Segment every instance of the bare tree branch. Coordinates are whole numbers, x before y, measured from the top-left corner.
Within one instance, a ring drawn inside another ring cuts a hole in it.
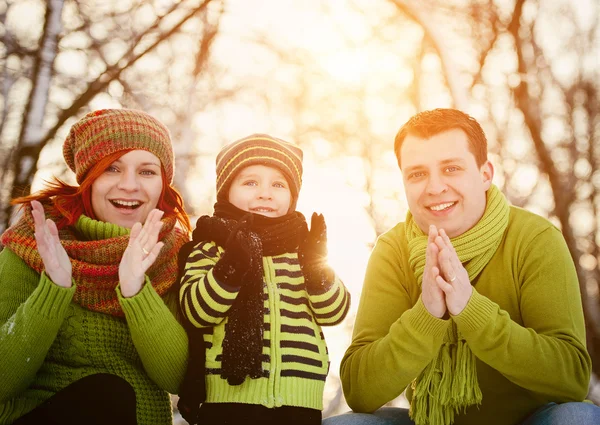
[[[396,6],[415,21],[421,26],[432,43],[441,61],[445,77],[456,108],[467,111],[470,105],[469,96],[465,86],[461,83],[460,72],[455,65],[451,55],[445,45],[444,39],[445,35],[435,23],[432,11],[426,11],[421,2],[414,0],[389,0]]]

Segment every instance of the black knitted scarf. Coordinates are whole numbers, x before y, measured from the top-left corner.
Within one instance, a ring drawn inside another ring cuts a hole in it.
[[[213,241],[224,248],[233,229],[237,227],[240,220],[247,221],[246,227],[258,236],[262,245],[262,252],[253,252],[252,264],[257,266],[246,274],[246,280],[243,284],[235,301],[229,311],[223,347],[221,376],[231,385],[238,385],[244,382],[246,377],[257,378],[263,375],[262,365],[264,298],[263,293],[264,287],[262,261],[262,256],[271,256],[296,251],[300,243],[307,236],[308,230],[305,218],[300,212],[293,212],[281,217],[273,218],[247,212],[236,207],[226,201],[218,200],[214,207],[215,211],[214,216],[202,216],[197,221],[192,240],[183,246],[179,254],[179,274],[182,278],[186,261],[196,245],[203,241]],[[190,345],[190,356],[188,368],[180,394],[179,409],[186,420],[191,423],[197,422],[198,407],[205,399],[204,367],[206,354],[201,331],[187,323]]]

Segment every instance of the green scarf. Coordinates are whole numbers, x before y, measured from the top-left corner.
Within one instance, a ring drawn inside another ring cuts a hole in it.
[[[476,359],[474,355],[452,321],[436,358],[432,360],[412,383],[413,394],[411,402],[410,415],[417,425],[449,425],[453,423],[455,414],[465,410],[468,406],[481,403],[482,397],[477,378]],[[487,205],[483,217],[475,226],[463,234],[451,240],[459,258],[468,273],[470,281],[474,281],[495,253],[502,240],[509,218],[509,205],[504,196],[496,186],[492,185],[487,192]],[[405,226],[410,256],[409,261],[417,281],[421,286],[424,271],[428,236],[418,226],[409,211]]]

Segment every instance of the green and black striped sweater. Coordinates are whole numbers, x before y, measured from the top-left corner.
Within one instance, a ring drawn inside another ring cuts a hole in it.
[[[322,410],[323,389],[329,366],[328,353],[321,326],[335,325],[341,322],[347,314],[350,303],[350,294],[336,274],[330,287],[324,293],[312,294],[307,292],[296,252],[263,257],[264,281],[264,291],[263,376],[256,379],[247,378],[241,385],[233,386],[220,376],[222,348],[228,311],[235,300],[240,288],[221,284],[213,275],[213,268],[223,253],[223,248],[214,243],[205,241],[198,244],[188,258],[180,290],[180,302],[185,315],[194,326],[205,330],[207,403],[235,403],[260,404],[270,408],[285,406],[294,406]]]

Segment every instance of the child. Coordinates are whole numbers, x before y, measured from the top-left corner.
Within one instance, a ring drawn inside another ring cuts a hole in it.
[[[214,215],[199,218],[191,241],[180,252],[181,283],[180,304],[190,332],[190,358],[187,375],[180,394],[180,410],[189,423],[226,424],[321,424],[322,396],[329,365],[327,349],[320,326],[339,324],[344,318],[350,306],[350,294],[326,262],[326,226],[322,215],[313,214],[309,233],[304,216],[295,210],[302,174],[302,151],[296,146],[268,135],[256,134],[228,145],[217,155],[217,198]]]

